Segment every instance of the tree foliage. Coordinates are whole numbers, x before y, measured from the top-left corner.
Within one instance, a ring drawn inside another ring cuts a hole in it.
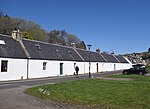
[[[73,46],[70,44],[74,43],[78,49],[79,48],[86,49],[86,45],[85,45],[84,41],[82,41],[76,36],[72,34],[70,34],[63,30],[54,30],[48,33],[46,33],[46,31],[40,27],[41,26],[31,21],[28,21],[24,19],[20,18],[13,18],[7,15],[4,15],[3,12],[0,11],[0,34],[2,34],[11,35],[13,30],[15,29],[13,28],[17,28],[22,32],[23,38],[31,39],[32,40],[45,41],[51,43],[63,45],[68,46]],[[47,41],[46,39],[47,37]]]
[[[78,44],[78,48],[85,49],[86,51],[87,47],[86,49],[86,44],[83,42],[85,41],[81,41],[79,45]]]
[[[48,34],[48,42],[51,43],[63,45],[67,45],[65,43],[65,38],[64,38],[66,34],[64,31],[54,30],[49,33]]]
[[[33,38],[30,33],[26,32],[23,32],[23,38],[30,39],[32,40]]]
[[[3,16],[3,14],[1,14],[0,21],[0,34],[12,35],[11,34],[11,33],[13,29],[15,26],[15,25],[12,18],[7,15]]]
[[[143,52],[142,59],[146,60],[149,59],[150,61],[150,52],[145,52],[144,54]]]
[[[145,60],[150,60],[150,49],[149,47],[147,52],[143,52],[142,55],[142,59]]]
[[[51,43],[63,45],[68,46],[72,46],[72,43],[74,43],[78,49],[79,48],[86,49],[86,45],[85,45],[84,41],[82,41],[76,36],[72,34],[70,34],[66,32],[63,30],[54,30],[49,33],[48,34],[48,42]]]
[[[41,29],[41,27],[37,24],[33,23],[35,22],[25,20],[20,18],[14,18],[13,20],[18,28],[24,33],[28,33],[28,35],[29,36],[31,37],[29,37],[28,38],[41,41],[45,41],[46,35],[46,34],[45,30]],[[27,35],[27,34],[23,34],[23,35]],[[27,36],[23,36],[26,37],[27,37]]]
[[[0,34],[12,35],[11,34],[14,28],[18,28],[22,31],[20,32],[23,32],[23,37],[27,38],[41,41],[45,41],[46,34],[45,30],[41,29],[41,27],[37,24],[33,23],[32,21],[28,21],[20,18],[12,18],[7,15],[4,16],[1,12],[0,17]]]

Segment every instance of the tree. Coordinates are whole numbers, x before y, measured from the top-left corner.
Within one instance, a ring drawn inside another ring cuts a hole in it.
[[[45,40],[47,33],[40,27],[41,26],[31,21],[29,21],[19,18],[11,18],[11,17],[7,15],[3,16],[5,15],[1,12],[0,13],[0,34],[2,34],[11,35],[11,34],[14,29],[14,28],[18,28],[23,34],[23,38],[24,37],[32,39],[41,41],[45,41]]]
[[[66,37],[66,44],[70,46],[71,46],[71,43],[73,43],[78,46],[80,44],[81,40],[76,36],[72,34],[67,34]]]
[[[86,49],[86,45],[85,45],[84,41],[82,41],[76,36],[72,34],[68,34],[65,30],[54,30],[48,33],[44,32],[46,31],[40,27],[41,26],[31,21],[28,21],[24,19],[20,18],[12,18],[7,15],[3,16],[5,15],[0,11],[0,34],[2,34],[11,35],[13,30],[15,29],[13,28],[18,28],[23,34],[23,38],[31,39],[41,41],[46,41],[50,43],[58,44],[67,46],[71,46],[72,43],[74,43],[78,49],[79,48]],[[47,41],[46,39],[47,37]]]
[[[150,59],[150,53],[146,52],[144,54],[143,52],[142,59],[145,60]]]
[[[0,34],[1,34],[11,35],[12,32],[15,27],[15,25],[12,19],[10,19],[12,18],[7,15],[3,16],[1,14],[0,21]]]
[[[33,38],[30,33],[26,32],[23,32],[23,38],[30,39],[32,40]]]
[[[86,46],[84,42],[85,41],[81,41],[77,48],[85,49],[86,51]]]
[[[46,34],[45,30],[44,30],[40,27],[41,26],[31,21],[29,21],[19,18],[15,18],[12,20],[16,23],[15,24],[17,27],[18,28],[23,32],[26,32],[30,34],[31,37],[32,35],[32,39],[41,41],[45,41],[45,40],[47,33]]]
[[[71,44],[74,43],[78,49],[79,48],[86,49],[86,46],[84,42],[82,41],[76,36],[72,34],[67,34],[69,33],[65,32],[65,30],[54,30],[49,33],[48,34],[49,39],[48,40],[49,43],[53,43],[61,45],[72,46]]]
[[[150,52],[150,48],[149,47],[148,52]]]
[[[49,37],[48,42],[51,43],[57,44],[58,42],[58,36],[60,32],[61,31],[55,30],[54,30],[49,33],[48,34],[48,39]]]

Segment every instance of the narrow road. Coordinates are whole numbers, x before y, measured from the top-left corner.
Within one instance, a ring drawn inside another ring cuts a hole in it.
[[[8,81],[0,82],[0,109],[87,109],[89,108],[79,105],[81,106],[76,105],[57,102],[51,101],[42,100],[38,98],[25,94],[23,91],[27,88],[40,85],[47,84],[52,84],[60,82],[67,81],[78,80],[88,78],[88,74],[83,74],[85,75],[79,75],[79,77],[78,78],[74,76],[55,77],[54,77],[38,79],[27,80],[17,81]],[[122,72],[120,71],[113,71],[115,72],[110,72],[98,73],[92,74],[94,78],[95,77],[101,77],[118,73]]]

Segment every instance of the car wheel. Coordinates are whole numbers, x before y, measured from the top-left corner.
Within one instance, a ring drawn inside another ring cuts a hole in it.
[[[143,72],[140,72],[139,75],[143,75]]]
[[[122,73],[125,75],[127,75],[129,73],[126,71]]]

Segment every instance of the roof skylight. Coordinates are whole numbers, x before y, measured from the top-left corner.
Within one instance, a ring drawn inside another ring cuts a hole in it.
[[[4,40],[0,40],[0,45],[5,45],[5,41]]]

